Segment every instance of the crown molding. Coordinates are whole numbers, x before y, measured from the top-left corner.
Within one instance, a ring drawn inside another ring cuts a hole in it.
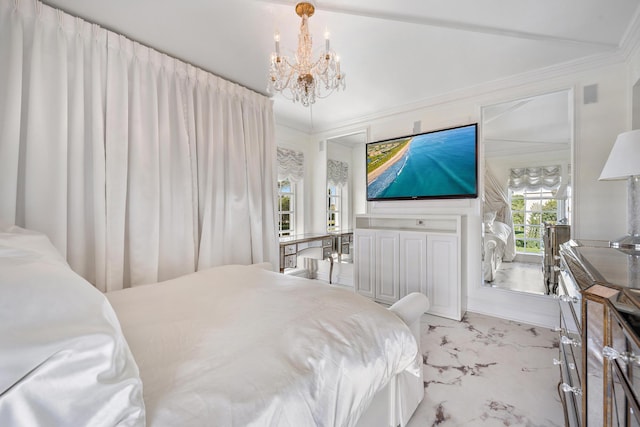
[[[620,44],[619,49],[625,60],[629,60],[633,55],[640,47],[640,8],[637,8],[635,13],[630,23],[622,37]]]

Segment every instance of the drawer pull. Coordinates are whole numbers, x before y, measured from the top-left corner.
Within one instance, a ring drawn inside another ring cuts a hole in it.
[[[560,365],[564,363],[560,360],[554,358],[553,361],[553,365]],[[570,370],[575,370],[575,364],[571,362],[568,362],[567,365]]]
[[[562,383],[560,386],[562,391],[566,393],[570,392],[578,396],[582,396],[582,390],[579,388],[570,386],[570,385],[566,383]]]
[[[561,338],[560,340],[562,344],[568,344],[577,347],[581,346],[581,342],[576,339],[573,339],[566,336],[561,336]]]
[[[579,302],[580,300],[579,298],[574,296],[566,295],[562,294],[564,295],[554,295],[554,298],[558,299],[563,302],[570,302],[575,304]]]
[[[640,365],[640,357],[632,353],[628,352],[620,352],[609,346],[605,346],[602,351],[603,356],[609,360],[613,360],[618,359],[627,364],[631,363],[633,364]]]

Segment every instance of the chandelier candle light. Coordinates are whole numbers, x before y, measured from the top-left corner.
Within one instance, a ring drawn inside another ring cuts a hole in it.
[[[281,92],[285,98],[290,99],[294,102],[300,102],[305,106],[309,106],[315,102],[317,98],[324,98],[330,95],[333,91],[345,88],[345,74],[340,71],[340,59],[330,48],[329,32],[325,32],[325,49],[317,59],[313,60],[312,39],[308,27],[308,18],[315,13],[315,6],[309,2],[301,2],[296,5],[295,11],[302,19],[298,40],[297,52],[294,59],[282,55],[280,51],[280,36],[278,32],[274,35],[275,45],[275,52],[272,53],[270,63],[270,75],[268,89],[269,93]]]

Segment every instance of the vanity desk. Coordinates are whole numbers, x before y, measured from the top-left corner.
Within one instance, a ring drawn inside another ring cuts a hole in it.
[[[325,259],[331,256],[334,250],[334,236],[330,234],[303,234],[299,235],[286,236],[279,239],[280,253],[280,272],[284,272],[286,268],[297,268],[297,257],[301,252],[311,248],[321,248],[321,259]]]
[[[554,361],[560,368],[559,392],[564,407],[566,424],[570,426],[640,426],[640,285],[638,270],[639,257],[629,255],[609,247],[608,242],[598,241],[571,241],[561,244],[560,257],[558,299],[560,307],[560,331],[559,360]]]

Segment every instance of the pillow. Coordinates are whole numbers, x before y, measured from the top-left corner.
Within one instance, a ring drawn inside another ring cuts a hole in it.
[[[46,235],[35,231],[29,230],[13,225],[7,225],[0,223],[0,256],[4,256],[8,255],[15,250],[17,255],[22,249],[28,251],[32,257],[39,257],[41,260],[56,263],[67,265],[66,261],[50,241]]]
[[[73,271],[44,235],[14,226],[0,230],[0,425],[145,426],[145,413],[139,372],[114,312],[104,295]]]
[[[494,221],[493,226],[493,234],[495,235],[506,244],[509,236],[511,233],[511,227],[510,227],[506,224],[499,221]]]

